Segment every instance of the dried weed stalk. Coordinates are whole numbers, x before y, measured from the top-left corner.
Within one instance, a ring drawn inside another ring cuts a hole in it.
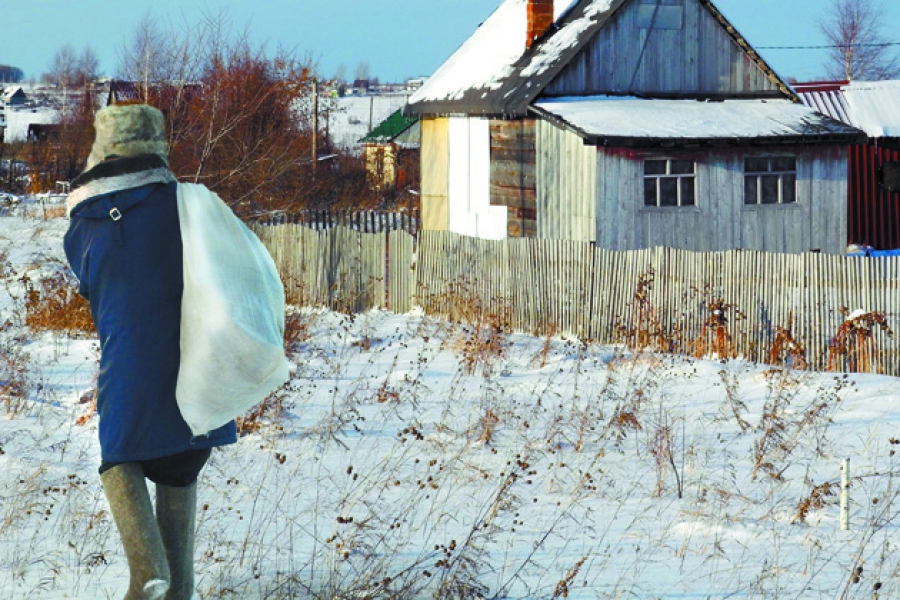
[[[890,338],[893,332],[888,325],[885,313],[881,312],[872,312],[864,313],[858,310],[850,314],[846,307],[841,307],[840,312],[846,318],[830,342],[828,352],[827,370],[833,372],[855,372],[880,373],[884,372],[879,353],[874,337],[874,333],[878,328]]]
[[[625,325],[618,325],[619,336],[629,349],[638,352],[648,349],[662,351],[669,351],[672,345],[666,338],[658,317],[650,299],[650,294],[655,278],[655,271],[651,268],[639,276],[632,302],[632,308],[630,317]]]
[[[430,303],[444,314],[455,327],[452,347],[460,356],[461,365],[465,374],[472,375],[480,372],[483,376],[488,377],[492,374],[495,363],[505,358],[509,344],[508,335],[512,329],[512,308],[507,301],[485,299],[476,285],[464,279],[450,283],[439,298],[433,298]]]
[[[792,333],[793,321],[793,312],[791,312],[788,327],[776,327],[773,343],[768,356],[768,363],[774,365],[795,368],[793,369],[807,369],[806,353],[806,349],[804,345],[795,339]]]
[[[76,292],[76,284],[73,277],[66,270],[60,269],[53,275],[35,282],[26,275],[21,280],[25,287],[26,325],[34,332],[50,331],[63,332],[69,335],[88,335],[96,331],[87,301]]]
[[[559,581],[556,586],[551,600],[555,600],[559,598],[568,598],[569,594],[569,588],[572,583],[586,561],[587,557],[583,556],[572,568],[568,570],[564,578]]]
[[[726,303],[723,299],[718,297],[708,300],[705,305],[708,315],[702,326],[698,335],[693,344],[693,354],[696,358],[713,357],[728,359],[734,358],[736,354],[728,325],[728,311],[734,312],[735,318],[744,318],[743,314],[735,305]]]
[[[776,481],[783,481],[783,473],[791,465],[784,463],[804,440],[806,433],[830,422],[829,416],[835,409],[840,400],[840,392],[846,383],[845,379],[836,379],[834,390],[824,393],[823,389],[805,406],[797,406],[795,402],[802,387],[798,383],[791,371],[771,373],[767,395],[760,421],[756,428],[758,436],[753,445],[754,455],[754,466],[751,479],[755,480],[760,472],[768,474],[770,478]]]
[[[797,506],[797,511],[791,523],[805,523],[808,516],[811,511],[820,510],[833,503],[831,499],[835,497],[838,484],[833,482],[827,482],[813,487],[809,495],[801,500]]]

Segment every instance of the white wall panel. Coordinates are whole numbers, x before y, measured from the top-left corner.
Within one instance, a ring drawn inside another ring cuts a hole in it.
[[[452,117],[449,122],[449,230],[457,233],[487,239],[505,239],[507,230],[507,207],[491,207],[490,202],[490,127],[488,119],[460,117]]]

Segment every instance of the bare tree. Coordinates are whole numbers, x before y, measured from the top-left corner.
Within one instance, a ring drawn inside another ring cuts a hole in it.
[[[91,82],[97,78],[99,74],[99,59],[91,46],[85,46],[79,56],[76,68],[76,75],[77,83],[83,84]]]
[[[885,20],[886,14],[883,5],[877,0],[833,0],[829,13],[819,24],[821,31],[832,46],[826,66],[828,76],[833,79],[858,80],[879,80],[895,78],[900,74],[900,68],[896,54],[881,32],[881,25]]]
[[[355,80],[368,80],[370,77],[370,66],[368,62],[363,61],[358,64],[355,71]]]
[[[340,84],[345,83],[347,74],[347,69],[345,63],[340,63],[335,71],[333,79],[336,84]]]
[[[64,88],[71,86],[75,82],[78,69],[78,57],[75,48],[70,44],[65,44],[56,51],[52,58],[48,73],[48,78]]]

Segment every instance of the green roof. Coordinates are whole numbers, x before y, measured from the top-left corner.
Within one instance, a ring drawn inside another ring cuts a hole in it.
[[[402,114],[402,109],[398,109],[388,117],[368,134],[359,141],[365,143],[371,143],[388,142],[393,140],[412,126],[418,121],[418,117],[407,117]]]

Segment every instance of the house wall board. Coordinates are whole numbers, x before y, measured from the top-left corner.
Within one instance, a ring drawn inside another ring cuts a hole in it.
[[[847,173],[845,149],[837,145],[796,148],[717,149],[690,151],[641,151],[622,149],[600,149],[597,155],[597,221],[596,240],[598,246],[616,250],[626,250],[662,246],[709,252],[723,251],[737,248],[770,252],[797,253],[814,250],[834,254],[844,254],[847,243]],[[797,158],[797,203],[783,205],[749,206],[744,205],[744,156],[791,155]],[[643,161],[647,158],[695,159],[696,206],[679,208],[648,208],[643,205]]]
[[[543,239],[575,240],[595,242],[596,191],[597,185],[597,149],[592,146],[585,146],[579,136],[543,121],[537,121],[537,237]]]
[[[423,229],[443,231],[449,228],[449,207],[448,203],[449,187],[449,119],[445,118],[421,118],[422,137],[420,165],[422,190],[421,194],[421,216]]]
[[[505,207],[507,211],[507,236],[512,237],[534,237],[537,233],[537,227],[535,131],[535,119],[498,120],[490,121],[491,168],[490,177],[490,202],[492,206]]]
[[[628,2],[544,91],[544,95],[555,96],[578,94],[624,93],[696,93],[737,94],[753,92],[776,92],[779,88],[749,55],[745,53],[706,8],[696,0],[684,0],[683,26],[679,29],[649,29],[638,26],[642,3]]]

